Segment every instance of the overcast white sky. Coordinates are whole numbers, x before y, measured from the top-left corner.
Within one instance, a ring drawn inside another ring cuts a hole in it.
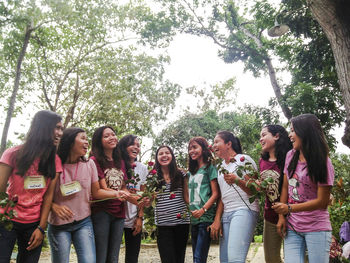
[[[168,51],[171,58],[171,63],[166,69],[166,78],[185,87],[196,85],[201,85],[202,83],[213,84],[224,81],[235,76],[237,80],[236,85],[239,89],[238,95],[236,101],[238,106],[242,106],[245,104],[250,104],[262,106],[268,106],[268,101],[274,94],[268,76],[259,78],[255,78],[249,73],[243,73],[243,66],[241,63],[229,64],[224,63],[217,55],[218,48],[210,39],[202,37],[198,37],[190,35],[177,35],[170,45]],[[338,142],[337,152],[350,154],[350,149],[342,144],[340,139],[343,133],[343,127],[335,129],[334,133]],[[175,108],[172,115],[178,115],[186,105],[192,105],[194,101],[181,97],[179,102]],[[289,83],[289,75],[279,76],[284,78],[282,82]]]

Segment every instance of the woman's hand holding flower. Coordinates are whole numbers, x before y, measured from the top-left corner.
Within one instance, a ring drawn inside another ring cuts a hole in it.
[[[236,183],[236,185],[239,180],[239,177],[235,174],[225,174],[224,176],[224,180],[225,180],[227,184],[232,185]]]

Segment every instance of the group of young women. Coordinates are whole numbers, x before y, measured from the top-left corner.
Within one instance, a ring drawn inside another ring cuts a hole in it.
[[[5,151],[0,160],[0,191],[7,191],[9,198],[18,198],[12,230],[8,231],[0,223],[0,263],[9,261],[16,239],[18,244],[17,262],[38,262],[47,222],[52,262],[69,262],[70,247],[73,242],[79,262],[118,262],[119,251],[124,233],[126,251],[125,262],[137,262],[140,248],[144,209],[152,200],[147,199],[141,200],[137,192],[144,190],[148,172],[147,167],[136,160],[140,150],[140,143],[135,135],[127,135],[118,141],[112,127],[106,125],[95,130],[89,160],[85,157],[89,147],[87,136],[84,130],[79,128],[68,128],[63,131],[61,117],[51,111],[40,111],[35,115],[24,144]],[[258,171],[256,164],[249,156],[242,153],[242,147],[238,138],[228,131],[219,131],[214,138],[212,148],[204,137],[194,137],[189,141],[188,150],[189,157],[187,173],[178,168],[173,151],[169,146],[163,145],[156,150],[154,167],[159,182],[154,215],[157,228],[157,244],[162,262],[184,263],[187,241],[191,230],[193,262],[206,263],[211,240],[220,238],[220,262],[245,262],[259,214],[258,201],[248,202],[252,191],[247,186],[248,174],[238,175],[237,168],[248,162]],[[273,170],[278,174],[280,198],[272,201],[266,198],[264,210],[264,249],[266,262],[282,262],[280,255],[281,242],[284,238],[284,262],[304,262],[306,247],[310,263],[328,262],[331,239],[331,227],[327,207],[334,175],[327,144],[318,119],[313,114],[304,114],[291,119],[291,131],[289,135],[283,127],[278,125],[269,125],[262,127],[260,140],[262,153],[259,163],[260,171]],[[213,165],[212,152],[223,161],[219,169]],[[138,174],[137,183],[130,183],[135,174]]]

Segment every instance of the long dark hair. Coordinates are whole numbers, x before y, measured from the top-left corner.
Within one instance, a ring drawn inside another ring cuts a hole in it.
[[[291,122],[295,133],[301,140],[301,150],[305,158],[307,165],[308,174],[314,183],[327,183],[327,159],[329,154],[329,150],[325,136],[322,129],[319,121],[314,114],[303,114],[298,116],[291,119]],[[292,158],[288,168],[289,177],[292,177],[297,165],[300,153],[298,149]]]
[[[183,186],[183,173],[178,169],[175,156],[172,149],[169,146],[163,145],[157,149],[155,157],[155,166],[154,166],[157,172],[158,178],[158,179],[161,183],[159,187],[160,187],[165,184],[164,180],[163,179],[163,174],[161,168],[161,166],[158,161],[158,154],[159,150],[163,148],[167,148],[171,154],[172,158],[171,162],[168,166],[169,168],[169,172],[171,183],[170,191],[174,191],[178,188]]]
[[[66,162],[73,147],[77,136],[79,133],[86,132],[83,129],[75,127],[71,127],[64,130],[60,143],[58,147],[57,153],[61,159],[62,163],[66,163]],[[85,157],[81,155],[81,160],[86,162],[87,161]]]
[[[272,124],[262,127],[267,129],[274,137],[278,134],[278,138],[275,142],[275,147],[274,145],[275,151],[276,163],[280,171],[279,189],[281,192],[282,185],[283,185],[285,160],[287,152],[292,149],[292,144],[288,135],[288,133],[285,128],[280,125],[275,125]],[[262,152],[261,154],[261,158],[266,161],[268,161],[270,157],[269,152]]]
[[[40,160],[38,167],[38,171],[48,178],[54,178],[56,174],[56,167],[55,163],[56,155],[56,147],[54,144],[54,133],[56,126],[61,120],[61,116],[51,111],[43,110],[36,113],[31,123],[31,125],[26,137],[25,143],[20,147],[16,155],[17,174],[24,176],[35,159],[39,158]]]
[[[228,131],[218,131],[216,135],[223,139],[225,143],[231,142],[231,148],[238,154],[242,154],[242,149],[241,144],[239,138],[233,135],[234,134]]]
[[[127,151],[127,147],[134,144],[136,139],[138,139],[138,137],[134,135],[130,134],[128,135],[126,135],[120,139],[117,145],[118,154],[123,161],[124,159],[127,175],[127,177],[130,179],[132,176],[131,170],[132,168],[130,164],[131,160],[129,155]]]
[[[109,162],[107,157],[105,154],[104,149],[102,143],[103,134],[104,130],[108,128],[112,130],[115,134],[115,130],[110,126],[106,125],[98,128],[94,131],[92,139],[92,146],[90,154],[90,156],[94,156],[99,164],[103,167],[107,167]],[[119,155],[118,157],[117,146],[113,151],[112,156],[114,164],[119,170],[121,166]]]
[[[200,136],[199,136],[191,138],[189,142],[188,147],[189,148],[192,143],[195,142],[199,144],[202,149],[202,154],[203,162],[206,164],[205,169],[207,169],[211,163],[211,153],[209,149],[209,145],[205,138]],[[198,171],[199,167],[199,165],[197,161],[192,159],[190,155],[188,159],[188,164],[189,170],[193,175]]]

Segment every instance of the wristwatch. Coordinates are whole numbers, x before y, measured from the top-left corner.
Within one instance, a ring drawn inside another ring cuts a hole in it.
[[[206,211],[207,213],[207,209],[204,207],[202,207],[205,213]]]

